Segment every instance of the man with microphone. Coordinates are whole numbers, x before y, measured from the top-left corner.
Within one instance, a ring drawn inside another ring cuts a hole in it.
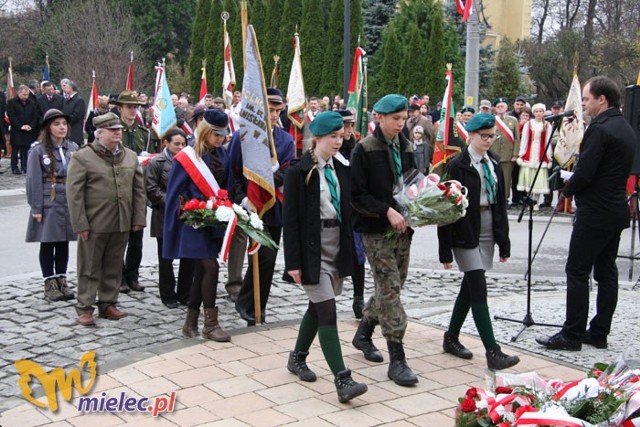
[[[584,135],[580,148],[580,157],[573,174],[565,184],[563,192],[566,197],[575,196],[578,209],[573,228],[565,270],[567,275],[566,318],[561,331],[549,337],[535,339],[547,349],[580,351],[583,343],[602,349],[607,348],[607,340],[618,299],[618,274],[616,258],[622,230],[629,227],[630,220],[626,194],[626,182],[630,173],[635,153],[636,136],[632,128],[624,119],[620,110],[620,92],[615,82],[605,76],[596,76],[587,81],[582,92],[582,108],[592,119]],[[598,284],[596,314],[591,320],[589,330],[587,324],[589,309],[589,275],[592,270]]]

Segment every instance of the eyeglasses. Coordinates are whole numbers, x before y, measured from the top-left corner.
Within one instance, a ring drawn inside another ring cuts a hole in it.
[[[496,135],[497,134],[485,134],[479,133],[480,136],[483,141],[487,141],[490,140],[495,139]]]

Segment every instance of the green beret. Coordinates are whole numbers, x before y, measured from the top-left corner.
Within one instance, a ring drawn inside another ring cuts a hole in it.
[[[340,129],[344,127],[343,118],[339,113],[332,111],[326,111],[318,114],[312,122],[310,123],[309,128],[311,132],[314,136],[322,136],[328,134],[332,132]]]
[[[380,99],[373,107],[374,111],[379,114],[389,114],[409,109],[408,100],[404,96],[396,94],[389,94]]]
[[[478,113],[473,116],[465,126],[466,131],[470,132],[474,132],[481,129],[489,129],[495,127],[495,118],[492,114],[486,113]]]

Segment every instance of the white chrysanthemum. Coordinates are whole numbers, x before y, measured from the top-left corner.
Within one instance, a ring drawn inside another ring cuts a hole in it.
[[[256,213],[251,213],[250,218],[249,217],[250,224],[254,229],[263,230],[263,223],[262,221]]]
[[[249,220],[249,216],[244,208],[236,204],[233,204],[233,209],[236,214],[244,221],[248,221]]]
[[[206,205],[206,209],[210,210],[213,209],[213,205],[214,201],[212,199],[208,199],[210,200],[207,200]]]
[[[218,207],[215,213],[216,219],[221,222],[230,222],[235,214],[233,209],[229,207],[223,206],[219,207]]]

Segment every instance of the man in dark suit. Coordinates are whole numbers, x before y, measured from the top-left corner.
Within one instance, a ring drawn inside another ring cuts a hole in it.
[[[6,135],[8,135],[8,131],[7,126],[5,120],[5,116],[7,104],[7,100],[4,91],[0,91],[0,159],[4,157],[5,153],[7,152],[6,139]]]
[[[37,101],[40,117],[40,122],[47,111],[51,109],[57,109],[62,111],[64,104],[64,97],[58,94],[55,94],[55,90],[53,84],[48,81],[43,81],[41,85],[42,87],[42,94],[38,96]]]
[[[84,143],[84,122],[86,111],[86,104],[78,92],[78,87],[74,82],[68,79],[63,79],[61,82],[61,87],[65,95],[65,100],[62,109],[63,113],[71,117],[70,128],[71,126],[71,134],[70,139],[81,147]]]
[[[565,270],[567,277],[566,318],[561,331],[547,338],[536,338],[537,342],[549,349],[579,351],[583,343],[602,349],[607,349],[607,339],[618,300],[618,274],[616,259],[622,230],[629,227],[630,219],[626,183],[631,170],[635,151],[636,137],[632,128],[624,119],[620,110],[620,92],[615,82],[604,76],[596,76],[587,81],[582,91],[582,105],[584,112],[593,118],[585,132],[580,148],[580,156],[573,173],[564,186],[563,192],[566,197],[574,196],[578,208],[575,218]],[[597,296],[596,313],[586,330],[589,311],[589,276],[592,270],[597,285]]]
[[[22,173],[26,173],[28,152],[31,145],[37,138],[38,134],[38,130],[39,116],[36,103],[30,96],[30,91],[27,86],[21,85],[18,90],[18,95],[9,101],[7,107],[7,115],[11,123],[10,137],[10,141],[12,145],[11,164],[11,168],[13,173],[18,175]],[[20,165],[17,163],[20,158]]]

